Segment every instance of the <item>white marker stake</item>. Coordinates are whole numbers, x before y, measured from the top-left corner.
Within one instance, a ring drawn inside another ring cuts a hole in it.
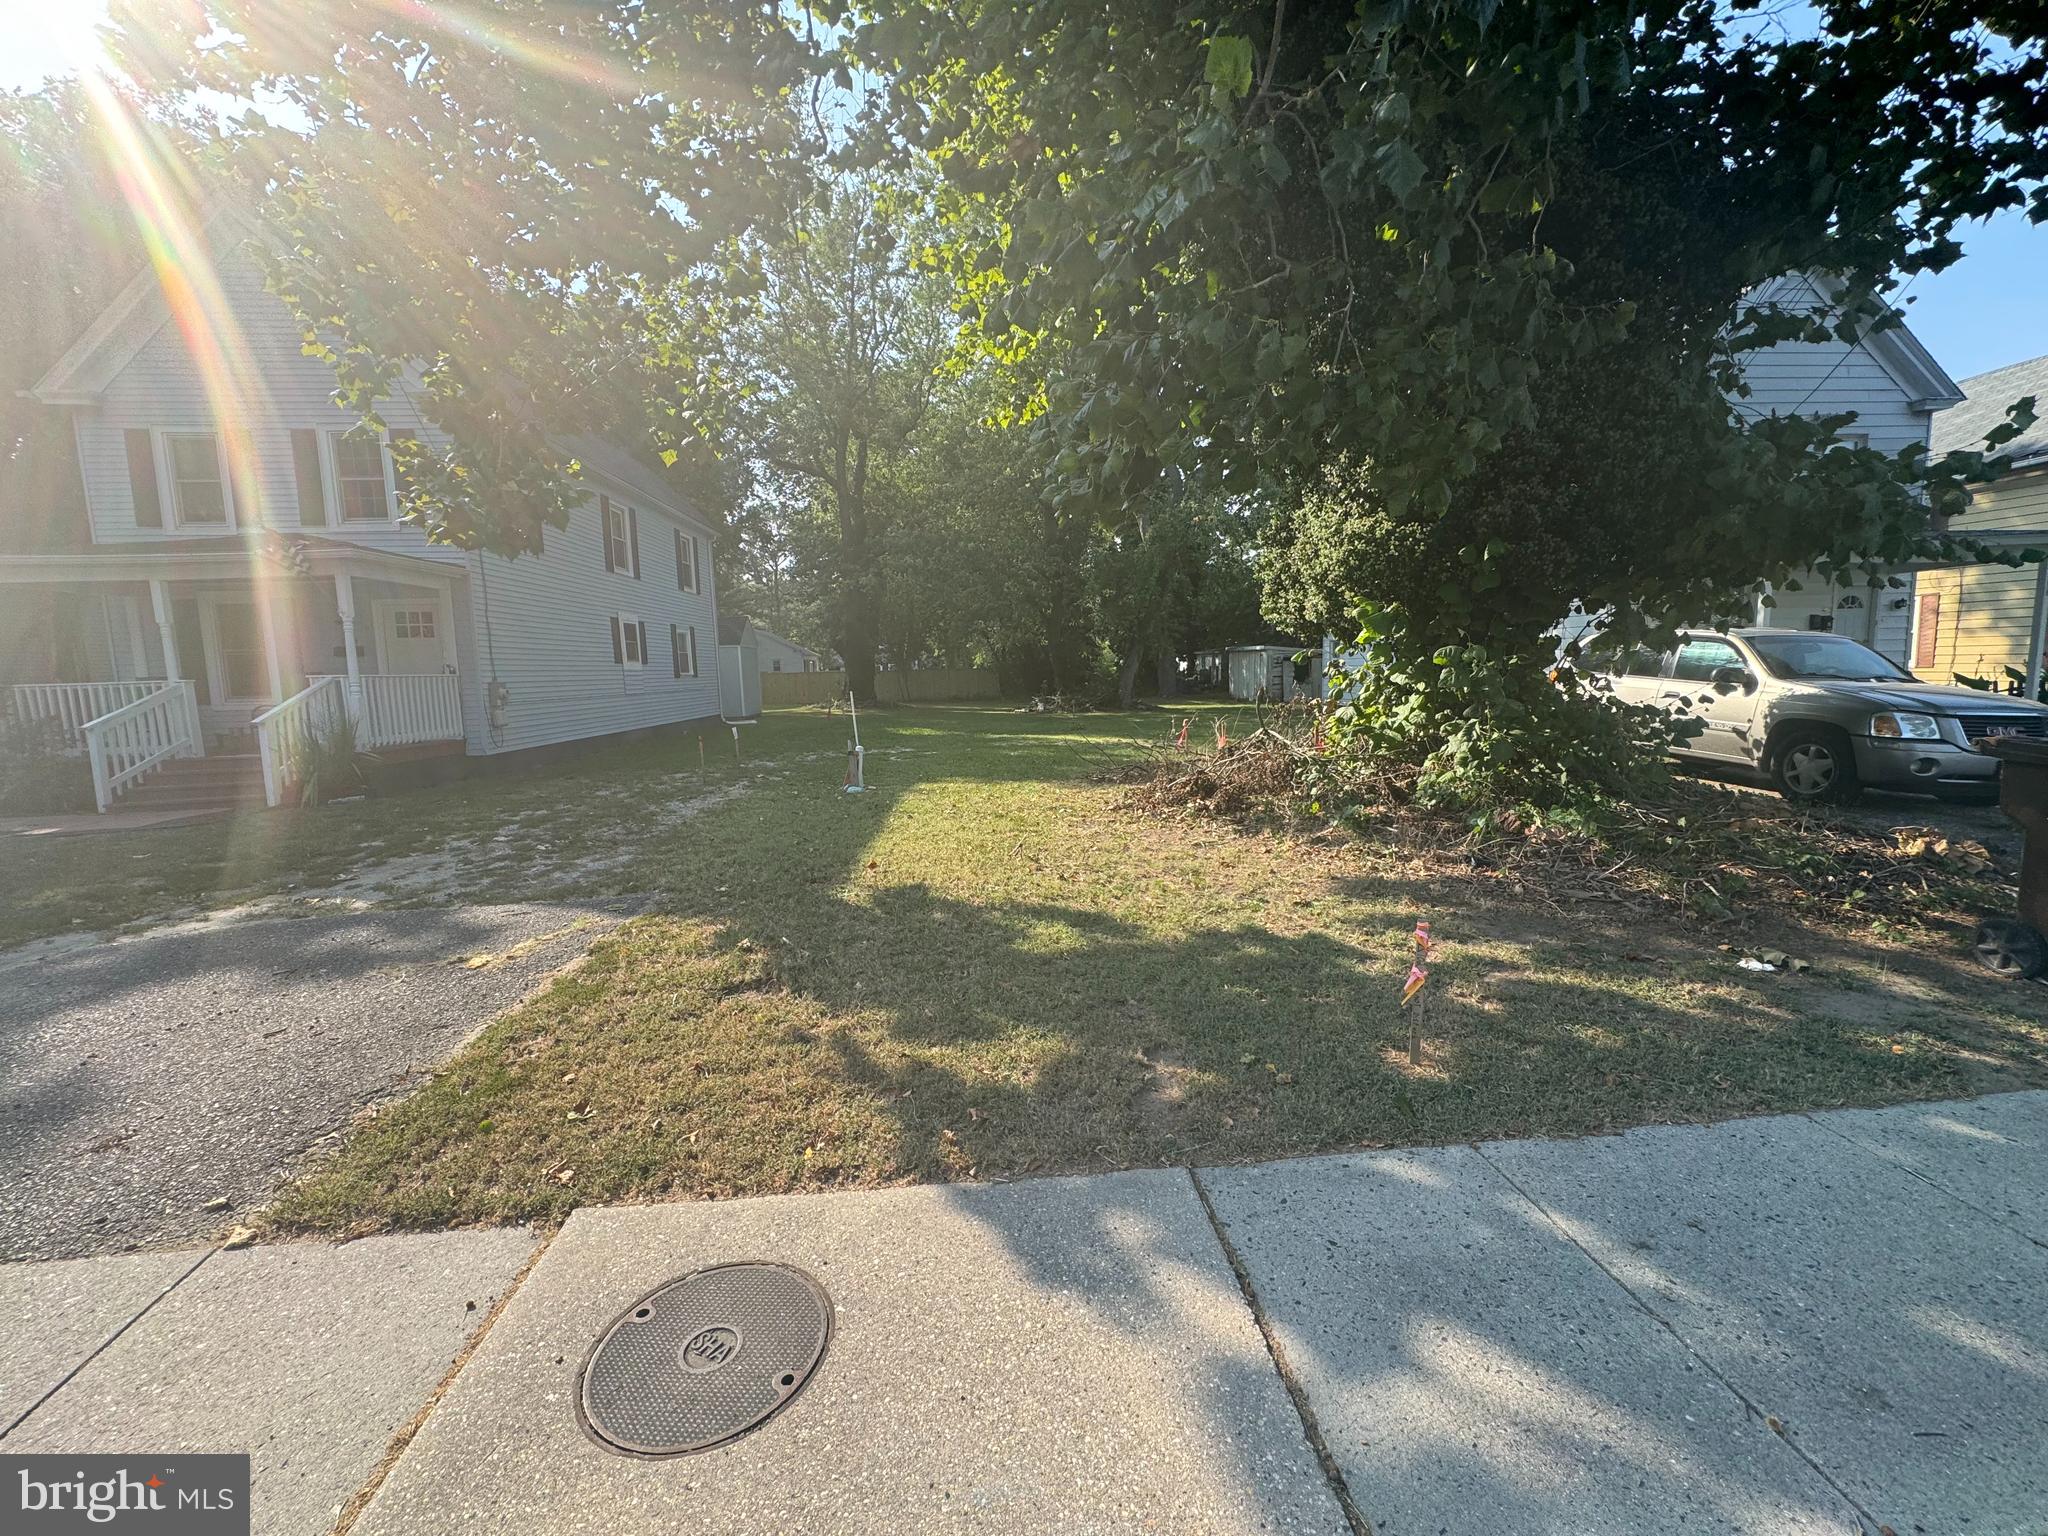
[[[852,718],[853,740],[849,748],[845,792],[850,794],[864,792],[864,781],[863,777],[864,755],[858,736],[857,706],[853,692],[849,688],[849,710]]]

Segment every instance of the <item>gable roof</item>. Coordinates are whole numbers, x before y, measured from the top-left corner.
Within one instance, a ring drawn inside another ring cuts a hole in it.
[[[1984,435],[2004,421],[2007,408],[2028,394],[2037,397],[2038,421],[2004,449],[2016,468],[2048,465],[2048,355],[2043,356],[1976,375],[1962,382],[1966,400],[1939,418],[1933,431],[1931,449],[1938,455],[1954,449],[1981,448]]]
[[[88,405],[97,403],[113,380],[171,319],[170,308],[154,267],[146,263],[86,330],[26,393],[39,402],[52,405]],[[246,215],[224,204],[210,211],[201,222],[202,238],[214,256],[260,235],[260,228]]]
[[[687,517],[708,529],[712,526],[677,489],[666,484],[661,477],[631,454],[605,439],[588,434],[560,434],[551,438],[555,445],[572,454],[586,471],[602,476],[633,495],[655,503],[678,516]]]
[[[1905,393],[1913,410],[1941,412],[1964,400],[1963,391],[1902,320],[1893,326],[1860,335],[1856,343]],[[1745,301],[1745,305],[1831,314],[1846,285],[1827,273],[1792,273],[1758,286]]]

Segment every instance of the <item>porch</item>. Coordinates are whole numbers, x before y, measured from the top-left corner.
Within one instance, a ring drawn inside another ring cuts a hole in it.
[[[460,752],[465,738],[458,638],[458,566],[309,538],[282,550],[214,540],[204,549],[0,558],[8,619],[0,648],[9,665],[4,707],[15,728],[42,731],[90,759],[98,808],[195,797],[279,805],[289,797],[307,746],[350,723],[357,747],[374,752]]]

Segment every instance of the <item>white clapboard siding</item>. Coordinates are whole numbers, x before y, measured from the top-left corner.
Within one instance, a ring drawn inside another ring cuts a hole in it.
[[[567,530],[547,529],[544,555],[507,560],[494,556],[473,556],[469,595],[482,659],[468,713],[472,753],[501,752],[718,715],[716,604],[708,529],[690,524],[697,539],[701,591],[687,594],[678,587],[673,519],[618,487],[609,495],[638,511],[640,575],[606,569],[596,500],[574,508]],[[609,620],[624,612],[646,625],[649,655],[638,670],[614,662]],[[699,676],[676,679],[672,673],[669,625],[696,626]],[[505,729],[495,735],[488,728],[483,690],[493,654],[498,677],[509,691]],[[482,592],[489,593],[489,622],[484,616]]]

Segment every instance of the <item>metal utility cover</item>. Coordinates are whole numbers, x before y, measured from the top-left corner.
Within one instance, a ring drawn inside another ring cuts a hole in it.
[[[577,1419],[597,1443],[623,1454],[655,1457],[677,1455],[714,1448],[760,1425],[791,1401],[818,1368],[831,1335],[831,1304],[818,1284],[800,1270],[770,1262],[738,1262],[693,1272],[653,1290],[625,1311],[600,1336],[580,1372]]]

